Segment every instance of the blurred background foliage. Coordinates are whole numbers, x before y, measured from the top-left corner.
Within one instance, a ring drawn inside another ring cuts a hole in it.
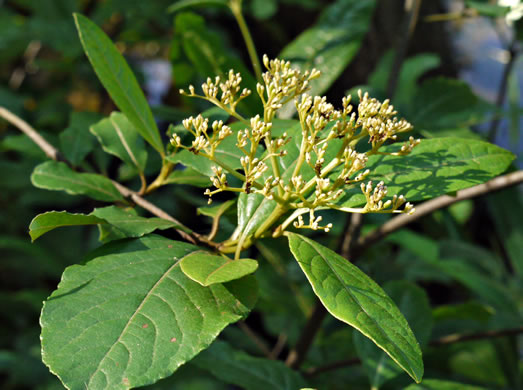
[[[337,102],[347,93],[362,88],[378,98],[390,97],[402,116],[408,118],[422,137],[457,136],[491,140],[518,154],[513,169],[521,168],[523,72],[521,56],[523,37],[523,5],[520,1],[280,0],[244,0],[244,13],[260,55],[282,56],[304,66],[311,65],[324,71],[323,84],[313,84],[313,91]],[[255,80],[239,29],[228,8],[212,4],[176,10],[184,2],[125,0],[0,0],[0,104],[27,120],[79,167],[92,167],[137,189],[140,183],[134,174],[95,147],[96,139],[88,131],[89,126],[116,109],[85,58],[72,20],[72,12],[83,13],[103,28],[131,64],[145,90],[162,132],[173,131],[183,118],[210,108],[206,102],[180,96],[178,90],[234,68],[243,73],[245,85],[254,89]],[[411,313],[404,313],[412,324],[425,309],[424,323],[417,325],[417,334],[424,347],[427,378],[450,379],[496,389],[522,389],[522,337],[513,336],[437,346],[429,341],[451,334],[512,328],[522,323],[523,295],[523,201],[521,188],[512,188],[487,196],[459,203],[424,218],[367,251],[359,265],[397,300],[412,299]],[[38,318],[42,302],[56,286],[65,266],[82,262],[83,256],[98,245],[98,231],[90,227],[58,230],[32,244],[26,230],[34,215],[52,209],[88,213],[97,202],[79,196],[61,195],[32,187],[30,178],[33,168],[46,156],[27,138],[0,120],[0,245],[2,256],[0,260],[0,385],[2,389],[58,389],[62,386],[41,362]],[[221,338],[257,357],[275,343],[274,357],[284,358],[289,346],[294,344],[314,304],[313,293],[283,242],[261,240],[250,254],[264,259],[257,274],[261,298],[246,324],[259,335],[255,340],[244,336],[245,326],[228,327]],[[324,324],[303,368],[311,385],[323,389],[366,389],[370,383],[392,389],[408,387],[409,379],[398,372],[373,380],[371,366],[358,364],[357,357],[366,357],[363,343],[347,328],[331,317]],[[200,190],[184,184],[207,185],[196,172],[172,176],[174,185],[151,196],[151,200],[201,233],[209,230],[211,209],[196,209],[207,203]],[[150,388],[229,389],[196,361]],[[331,213],[324,218],[336,222],[333,234],[319,239],[334,248],[347,216]],[[344,368],[322,373],[316,366],[345,359]],[[231,232],[236,221],[233,210],[222,221],[222,231]],[[250,115],[260,110],[256,102],[246,100],[240,111]],[[382,223],[386,217],[366,216],[364,230]],[[149,169],[156,170],[160,161],[150,161]],[[283,116],[294,114],[290,106]]]

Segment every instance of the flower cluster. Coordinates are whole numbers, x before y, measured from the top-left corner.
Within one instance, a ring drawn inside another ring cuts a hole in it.
[[[210,179],[216,190],[207,189],[205,193],[210,197],[218,192],[227,191],[258,193],[279,203],[283,211],[297,209],[280,230],[297,218],[293,225],[298,228],[329,231],[332,225],[321,226],[322,216],[314,216],[314,211],[329,208],[350,212],[412,213],[415,208],[400,195],[386,201],[387,189],[383,181],[374,186],[372,182],[363,182],[371,172],[367,167],[369,156],[379,154],[408,155],[421,141],[410,137],[397,152],[387,153],[379,149],[388,141],[397,141],[399,135],[412,129],[411,123],[396,117],[397,113],[388,100],[382,102],[358,91],[359,103],[356,109],[351,105],[351,96],[343,97],[340,109],[336,108],[323,97],[307,95],[310,81],[320,77],[320,72],[314,69],[304,72],[292,67],[288,61],[270,60],[264,55],[263,62],[267,70],[263,75],[263,84],[258,83],[256,89],[264,108],[263,116],[257,115],[246,121],[236,110],[238,103],[251,94],[249,90],[240,88],[241,76],[230,71],[226,80],[217,77],[213,80],[209,79],[202,85],[203,95],[196,95],[193,85],[189,87],[189,96],[199,97],[214,103],[245,124],[245,128],[236,132],[236,146],[244,156],[240,158],[241,169],[231,169],[215,156],[216,149],[222,140],[233,133],[232,129],[220,121],[213,122],[210,130],[208,120],[200,116],[183,120],[183,127],[195,136],[191,146],[184,146],[176,134],[171,140],[172,144],[208,158],[215,164],[214,176]],[[291,138],[286,132],[277,138],[272,135],[272,122],[278,110],[289,101],[294,100],[301,128],[301,138],[294,140],[299,147],[298,156],[292,161],[286,160],[287,144]],[[362,208],[348,208],[338,205],[347,187],[358,183],[367,201]],[[228,185],[227,174],[233,175],[243,181],[242,188],[233,188]],[[357,143],[366,138],[371,147],[367,152],[358,152]],[[309,224],[304,223],[302,214],[309,212]]]

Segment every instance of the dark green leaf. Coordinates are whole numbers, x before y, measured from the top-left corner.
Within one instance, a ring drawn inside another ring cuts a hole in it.
[[[163,146],[159,132],[146,99],[137,81],[128,64],[105,33],[95,24],[84,16],[75,13],[74,17],[78,31],[84,50],[98,77],[115,103],[133,124],[145,140],[150,143],[163,157],[164,153]]]
[[[183,184],[190,185],[198,187],[210,187],[211,183],[208,176],[204,175],[197,171],[191,168],[185,168],[183,169],[176,169],[165,179],[164,184]]]
[[[209,348],[198,355],[193,361],[194,364],[203,369],[209,371],[220,380],[240,387],[249,390],[296,390],[306,386],[305,382],[299,374],[286,366],[281,361],[259,358],[250,356],[242,351],[233,349],[230,345],[222,341],[216,340]]]
[[[436,379],[425,379],[422,383],[418,384],[413,384],[407,387],[405,390],[486,390],[486,388],[472,385],[463,384],[463,383],[447,381]]]
[[[103,223],[106,221],[95,216],[82,214],[72,214],[65,211],[57,212],[59,211],[52,211],[37,215],[31,222],[29,228],[29,232],[32,242],[44,234],[56,228],[66,226],[93,225]]]
[[[131,210],[127,211],[115,206],[108,206],[110,207],[99,208],[95,209],[91,214],[106,221],[115,227],[127,237],[140,237],[157,229],[163,230],[173,227],[184,230],[188,230],[171,221],[156,217],[150,218],[141,217],[137,215]]]
[[[354,265],[331,250],[310,239],[293,233],[288,233],[289,243],[291,251],[310,282],[315,293],[327,309],[333,316],[357,329],[382,349],[404,370],[417,382],[421,381],[423,373],[423,364],[420,347],[407,322],[395,304],[377,284]]]
[[[185,276],[179,266],[181,258],[199,249],[197,247],[156,236],[149,236],[144,238],[108,244],[108,254],[103,255],[105,249],[97,250],[100,254],[84,266],[73,266],[66,269],[58,288],[44,304],[41,319],[43,360],[69,389],[126,389],[150,384],[171,374],[181,365],[209,346],[223,328],[245,316],[255,303],[256,287],[251,278],[246,278],[222,285],[203,287]]]
[[[233,260],[227,257],[212,255],[205,252],[196,252],[183,258],[180,265],[182,270],[186,276],[204,286],[208,286],[219,283],[223,283],[238,279],[255,272],[258,267],[258,261],[250,259],[243,259]]]
[[[413,97],[408,111],[405,115],[418,131],[423,130],[433,130],[464,127],[481,122],[488,118],[489,114],[493,107],[476,96],[465,82],[453,79],[440,77],[426,80],[418,89],[416,94]]]
[[[383,181],[388,188],[389,195],[402,194],[410,201],[417,201],[427,199],[476,185],[486,181],[505,171],[514,157],[512,153],[495,145],[485,142],[468,139],[450,138],[438,138],[434,139],[425,139],[407,156],[370,156],[367,166],[372,172],[367,179],[376,182]],[[365,203],[364,197],[359,189],[354,188],[348,191],[343,201],[344,206],[351,207]],[[397,150],[398,145],[383,147],[383,151]]]
[[[64,130],[60,135],[61,150],[63,151],[65,157],[75,166],[80,164],[88,153],[91,152],[95,144],[93,136],[89,132],[89,127],[100,119],[100,115],[89,112],[72,112],[70,119],[69,127]]]
[[[383,286],[385,291],[397,305],[401,312],[407,320],[411,328],[422,347],[428,344],[430,338],[433,322],[431,309],[428,297],[424,290],[412,283],[405,281],[397,281],[395,282],[390,282]],[[385,353],[374,345],[368,338],[364,337],[361,333],[354,334],[354,341],[359,355],[367,372],[372,388],[379,388],[387,381],[395,377],[401,373],[401,368],[396,365]]]
[[[188,7],[205,6],[213,5],[228,7],[228,0],[179,0],[168,7],[167,12],[172,13],[176,12]]]
[[[360,47],[363,38],[368,30],[375,4],[374,0],[363,1],[353,0],[339,0],[324,9],[316,25],[304,31],[292,42],[284,48],[279,56],[291,61],[293,65],[304,71],[308,69],[315,68],[322,72],[322,76],[318,79],[311,82],[311,89],[308,94],[315,95],[321,95],[334,83],[356,54]],[[294,113],[295,108],[293,103],[284,108],[280,115],[288,118]]]
[[[98,174],[82,173],[73,172],[64,162],[48,161],[37,166],[34,170],[31,176],[31,180],[34,186],[50,190],[63,190],[70,194],[78,194],[85,195],[97,200],[111,202],[123,200],[122,196],[115,187],[110,179]]]
[[[143,140],[133,125],[123,113],[113,112],[109,118],[104,119],[91,127],[91,131],[98,139],[103,148],[106,152],[116,156],[130,166],[134,167],[140,172],[144,172],[147,159],[147,152]]]

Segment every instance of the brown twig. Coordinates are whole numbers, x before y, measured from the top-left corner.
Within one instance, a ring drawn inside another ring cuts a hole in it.
[[[266,358],[271,358],[271,351],[266,342],[243,321],[239,321],[237,324],[241,331],[249,337],[263,354]]]
[[[437,339],[433,340],[429,343],[430,346],[437,347],[457,343],[477,340],[494,338],[506,336],[518,335],[523,333],[523,327],[522,327],[508,329],[487,331],[467,334],[455,334],[447,335]],[[355,358],[340,360],[321,366],[308,368],[305,372],[305,376],[312,376],[342,368],[354,365],[362,364],[359,358],[355,357]]]
[[[523,182],[523,170],[519,170],[502,176],[497,177],[487,182],[465,189],[458,191],[455,196],[444,195],[427,201],[416,206],[415,213],[411,215],[403,214],[392,219],[382,225],[370,233],[360,238],[357,243],[353,256],[358,256],[364,250],[376,242],[382,239],[389,234],[437,210],[447,207],[452,204],[463,200],[472,198],[518,184]]]
[[[5,108],[0,106],[0,117],[2,117],[25,134],[50,158],[56,161],[61,161],[71,165],[59,151],[44,138],[32,127],[26,122]],[[133,202],[157,217],[173,222],[183,229],[188,230],[182,223],[164,211],[142,197],[137,193],[117,182],[112,179],[112,182],[116,188],[124,197],[132,200]],[[175,228],[176,232],[185,240],[194,244],[203,244],[214,249],[218,248],[218,244],[205,238],[205,237],[195,232],[188,233],[182,229]]]

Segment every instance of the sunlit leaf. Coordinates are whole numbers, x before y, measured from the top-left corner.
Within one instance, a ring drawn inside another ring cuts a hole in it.
[[[199,249],[197,247],[156,236],[149,236],[139,239],[119,241],[97,250],[92,260],[83,266],[74,266],[67,268],[57,289],[46,301],[41,315],[43,360],[68,388],[75,389],[89,388],[118,390],[147,385],[171,374],[180,366],[208,347],[225,326],[244,317],[252,307],[256,298],[256,285],[252,278],[244,278],[233,282],[204,287],[186,277],[179,267],[181,258]]]
[[[250,259],[239,259],[235,260],[222,256],[218,256],[203,252],[196,252],[183,258],[180,265],[182,270],[186,276],[204,286],[207,286],[218,283],[223,283],[238,279],[255,272],[258,267],[258,261]]]
[[[315,293],[326,308],[334,317],[354,327],[384,351],[404,370],[417,382],[420,382],[423,375],[423,364],[420,347],[410,327],[398,308],[386,293],[371,279],[358,268],[331,250],[314,241],[294,233],[288,233],[289,243],[291,251],[308,279]]]
[[[126,61],[108,37],[99,27],[84,16],[75,13],[74,16],[80,39],[87,56],[100,80],[115,103],[133,124],[144,139],[149,143],[163,156],[164,152],[161,137],[146,99],[135,77]]]
[[[69,226],[90,225],[94,225],[106,222],[105,221],[95,216],[82,214],[74,214],[63,211],[60,212],[56,211],[50,211],[36,216],[31,222],[29,226],[29,232],[32,242],[44,234],[59,227]]]

